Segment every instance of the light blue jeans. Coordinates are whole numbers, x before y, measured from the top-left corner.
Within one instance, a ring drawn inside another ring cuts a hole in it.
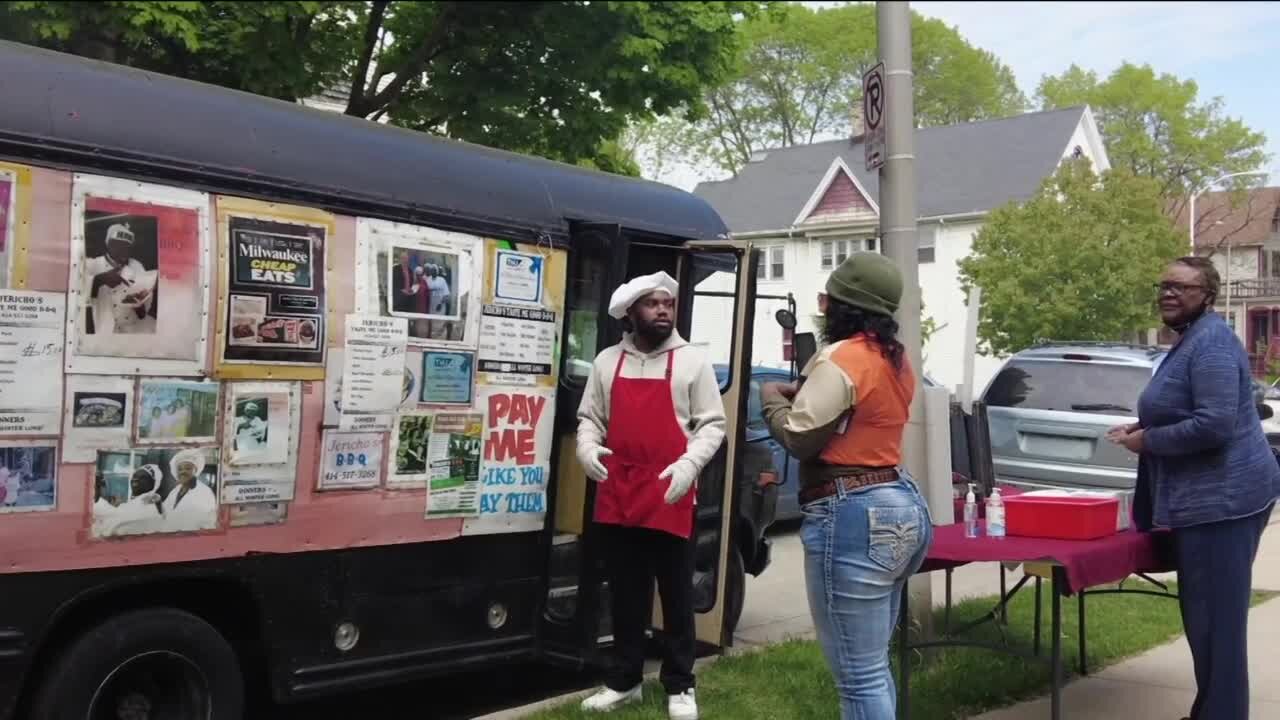
[[[902,470],[899,482],[876,485],[849,492],[841,489],[839,494],[804,505],[801,533],[805,554],[805,571],[809,603],[819,642],[832,672],[840,698],[842,720],[895,720],[895,684],[890,671],[888,647],[899,613],[901,593],[907,579],[921,567],[932,537],[932,527],[927,505],[910,477]]]

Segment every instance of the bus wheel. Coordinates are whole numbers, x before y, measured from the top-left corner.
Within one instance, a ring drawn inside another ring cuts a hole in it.
[[[244,687],[236,652],[215,628],[197,616],[174,609],[163,608],[137,611],[119,615],[79,636],[61,651],[32,700],[34,720],[118,720],[141,717],[150,720],[239,720],[244,714]]]
[[[746,583],[746,576],[744,563],[741,552],[738,548],[733,547],[728,554],[727,561],[725,591],[724,620],[729,636],[734,633],[740,620],[745,605]]]

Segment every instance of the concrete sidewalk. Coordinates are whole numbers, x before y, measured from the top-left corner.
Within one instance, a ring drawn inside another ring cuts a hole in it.
[[[1072,720],[1177,720],[1187,715],[1195,696],[1195,684],[1189,647],[1183,637],[1173,642],[1069,684],[1063,691],[1063,716]],[[1250,615],[1249,638],[1251,699],[1250,720],[1280,719],[1280,597],[1253,608]],[[1280,512],[1276,512],[1263,538],[1255,564],[1253,583],[1254,589],[1280,591]],[[1043,720],[1049,717],[1050,705],[1047,696],[980,716],[973,720]]]
[[[1122,717],[1126,720],[1177,720],[1187,715],[1195,696],[1195,686],[1189,649],[1184,638],[1071,683],[1063,691],[1063,716],[1072,720],[1108,720]],[[1280,719],[1280,598],[1254,608],[1251,614],[1249,631],[1251,700],[1250,720]],[[979,716],[975,720],[1044,720],[1050,717],[1050,702],[1045,697]]]

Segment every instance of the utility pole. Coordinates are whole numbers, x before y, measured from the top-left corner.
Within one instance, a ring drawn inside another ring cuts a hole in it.
[[[879,171],[880,232],[885,255],[894,261],[902,273],[904,290],[898,313],[901,339],[918,377],[923,371],[920,325],[921,308],[917,248],[917,208],[915,162],[911,14],[908,2],[879,0],[876,4],[879,60],[884,64],[884,98],[885,156]],[[904,431],[903,462],[908,471],[923,483],[928,476],[922,396],[918,389],[911,408],[910,420]],[[932,634],[932,597],[930,575],[917,575],[909,581],[910,611],[914,625],[925,638]]]

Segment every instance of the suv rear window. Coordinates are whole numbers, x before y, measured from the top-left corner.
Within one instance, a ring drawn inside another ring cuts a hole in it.
[[[1032,361],[1014,361],[1007,365],[991,384],[984,398],[989,407],[1000,407],[1112,415],[1137,415],[1137,399],[1150,380],[1153,371],[1148,367],[1086,362]]]

